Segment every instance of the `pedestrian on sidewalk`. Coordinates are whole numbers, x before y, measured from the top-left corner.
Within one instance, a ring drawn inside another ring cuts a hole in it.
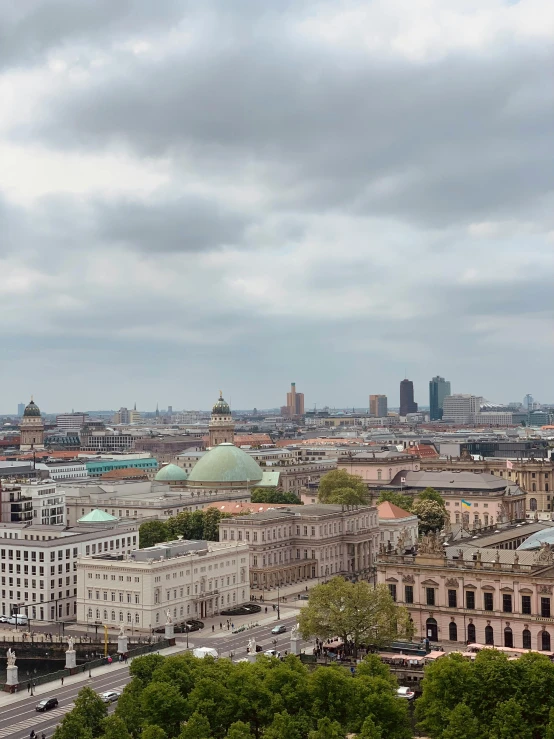
[[[62,675],[61,680],[61,685],[63,688],[64,682],[64,678]]]
[[[31,686],[30,682],[28,682],[27,686],[27,690],[29,694],[30,692]]]
[[[214,624],[213,626],[212,624],[212,634],[214,632],[215,628]]]

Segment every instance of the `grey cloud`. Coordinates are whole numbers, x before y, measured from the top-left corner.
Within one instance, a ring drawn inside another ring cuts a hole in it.
[[[94,214],[99,238],[104,241],[119,242],[149,253],[164,252],[189,252],[211,250],[233,245],[242,244],[250,219],[242,214],[233,212],[222,206],[204,199],[196,198],[184,198],[180,200],[170,199],[166,201],[144,202],[127,200],[98,203],[94,209]]]

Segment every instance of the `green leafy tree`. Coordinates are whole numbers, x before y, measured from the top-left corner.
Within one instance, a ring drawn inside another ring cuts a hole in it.
[[[437,503],[446,511],[445,501],[439,492],[435,489],[431,487],[426,487],[422,492],[418,494],[417,499],[418,501],[428,500],[433,501]]]
[[[296,723],[293,717],[289,715],[286,711],[281,712],[274,715],[271,725],[264,731],[264,739],[302,739],[302,736]]]
[[[81,716],[77,714],[72,710],[65,714],[61,721],[56,728],[53,734],[53,739],[94,739],[91,729],[88,726],[83,724]]]
[[[360,731],[368,715],[386,739],[410,739],[412,735],[408,711],[409,709],[407,701],[398,699],[395,686],[390,679],[379,676],[360,675],[358,679],[353,681],[355,696],[348,726],[352,731]]]
[[[129,671],[132,677],[137,677],[145,687],[150,682],[155,671],[163,665],[165,660],[163,656],[156,653],[152,653],[133,659]]]
[[[251,501],[255,503],[282,504],[289,504],[296,505],[301,503],[300,499],[292,493],[280,491],[276,488],[254,488],[251,492]]]
[[[345,494],[343,490],[348,489],[354,491],[350,498],[357,501],[349,504],[363,505],[368,503],[369,498],[367,486],[359,476],[350,474],[343,470],[334,470],[322,476],[319,486],[318,495],[320,503],[340,503]],[[340,491],[339,499],[337,499],[337,492]]]
[[[452,711],[447,721],[446,727],[442,735],[443,739],[480,739],[481,733],[479,729],[479,725],[471,709],[464,703],[459,703]]]
[[[219,541],[219,524],[223,516],[222,512],[217,509],[212,507],[203,511],[203,539],[210,541]]]
[[[344,739],[345,734],[340,724],[336,721],[334,721],[327,717],[318,720],[317,726],[317,730],[311,731],[309,734],[309,739]]]
[[[115,715],[122,720],[126,727],[128,732],[134,737],[138,736],[142,727],[143,719],[140,697],[144,684],[138,677],[134,677],[124,688],[116,706]],[[130,671],[133,675],[133,669],[138,661],[144,658],[137,658],[132,662]],[[158,654],[153,656],[159,657]]]
[[[188,720],[179,735],[179,739],[209,739],[212,735],[212,734],[209,722],[204,716],[197,712],[194,712]]]
[[[165,523],[159,520],[155,520],[142,523],[139,528],[139,547],[144,548],[154,546],[159,543],[167,541],[171,538]]]
[[[413,625],[409,618],[408,610],[395,604],[386,585],[372,586],[364,581],[353,583],[336,576],[329,583],[316,586],[311,590],[309,603],[301,610],[299,617],[300,630],[304,639],[316,636],[325,639],[338,636],[345,642],[349,640],[353,641],[355,655],[360,644],[385,645],[396,639],[404,637],[411,638],[413,631]]]
[[[362,676],[381,679],[388,682],[393,689],[396,690],[398,686],[398,682],[395,676],[391,673],[389,668],[381,660],[376,654],[367,654],[358,665],[356,669],[356,673],[358,676]]]
[[[141,739],[167,739],[168,737],[167,733],[160,727],[156,725],[146,725],[141,734]]]
[[[85,686],[78,693],[72,713],[79,717],[83,725],[89,728],[93,737],[97,737],[101,735],[104,720],[107,715],[107,707],[98,694],[89,686]]]
[[[100,739],[131,739],[131,735],[127,730],[125,722],[115,714],[104,719],[103,726],[103,732]]]
[[[154,681],[145,687],[141,694],[141,704],[145,722],[160,727],[171,736],[177,733],[180,722],[185,718],[185,700],[181,695],[177,687],[167,683],[159,683]]]
[[[249,725],[241,721],[237,721],[232,724],[229,728],[226,735],[226,739],[254,739],[254,735],[251,733]]]
[[[189,538],[193,540],[202,540],[204,536],[204,511],[198,510],[192,512],[190,518],[190,534]]]
[[[370,716],[365,719],[363,724],[361,732],[359,735],[360,739],[382,739],[383,735],[379,727],[378,727]]]
[[[548,723],[546,727],[545,735],[544,739],[554,739],[554,707],[549,709],[549,718]]]
[[[191,539],[191,511],[183,511],[182,512],[169,518],[165,524],[170,534],[170,539],[177,539],[180,535],[185,539]]]
[[[523,715],[521,708],[515,698],[510,698],[509,700],[499,703],[494,713],[491,724],[489,739],[532,739],[533,735],[531,728],[526,721]]]
[[[395,491],[381,490],[377,500],[377,504],[385,502],[389,502],[409,512],[411,512],[414,500],[411,496],[401,494]]]
[[[431,500],[416,500],[413,504],[411,512],[417,515],[419,526],[419,532],[424,535],[433,532],[439,531],[444,527],[446,515],[444,508],[435,501]]]

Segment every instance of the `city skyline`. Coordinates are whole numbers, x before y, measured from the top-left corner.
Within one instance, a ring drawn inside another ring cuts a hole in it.
[[[414,381],[416,403],[428,405],[428,380],[439,372],[459,391],[506,403],[527,393],[547,402],[551,391],[546,369],[554,363],[551,286],[554,269],[551,147],[553,94],[548,64],[554,8],[544,0],[514,2],[431,0],[424,8],[402,0],[379,3],[352,2],[245,3],[135,0],[132,15],[126,3],[73,3],[68,0],[33,0],[0,10],[3,39],[0,62],[3,115],[0,124],[0,268],[2,275],[0,345],[0,408],[7,413],[34,394],[41,406],[54,411],[109,406],[209,408],[220,386],[234,407],[279,407],[292,377],[306,395],[306,411],[320,404],[367,406],[369,393],[385,393],[394,407],[403,375]]]

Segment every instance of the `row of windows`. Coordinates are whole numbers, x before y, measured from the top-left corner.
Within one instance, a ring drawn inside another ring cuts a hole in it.
[[[540,616],[548,619],[551,615],[551,601],[550,597],[540,597]],[[476,610],[476,592],[471,590],[465,590],[465,608],[471,610]],[[483,592],[483,611],[494,611],[494,592]],[[502,596],[502,611],[505,613],[513,613],[513,601],[512,594],[504,593]],[[521,595],[521,613],[527,615],[532,615],[531,595]],[[436,606],[436,589],[431,586],[425,589],[425,603],[429,606]],[[458,591],[454,589],[449,589],[447,593],[448,603],[448,607],[453,608],[458,608]],[[404,602],[408,604],[414,604],[414,589],[412,585],[404,585]],[[390,594],[395,601],[397,600],[397,588],[396,584],[388,584]]]
[[[538,633],[538,642],[536,647],[541,651],[551,651],[551,637],[548,631],[545,630]],[[503,647],[515,648],[513,632],[510,627],[505,627],[503,631]],[[489,623],[484,630],[484,644],[490,646],[495,646],[495,638],[494,629]],[[467,637],[466,641],[470,643],[480,643],[475,624],[470,623],[467,627]],[[524,629],[522,633],[522,643],[521,647],[524,649],[532,649],[532,636],[529,629]],[[437,627],[435,619],[428,619],[426,623],[426,634],[431,640],[435,640],[435,631]],[[458,627],[455,621],[451,621],[448,628],[449,632],[448,637],[450,641],[458,641]]]
[[[125,548],[125,546],[130,547],[132,541],[132,545],[136,545],[137,539],[136,535],[127,537],[127,545],[125,542],[125,537],[122,537],[121,542],[119,538],[112,540],[103,542],[95,543],[91,545],[86,545],[85,552],[88,557],[91,553],[96,554],[98,547],[98,553],[109,550],[119,549],[120,547]]]
[[[296,525],[296,536],[332,536],[338,533],[343,533],[342,521],[338,523],[328,524],[318,526]],[[290,526],[261,532],[261,540],[262,542],[284,538],[292,537],[293,526]],[[368,528],[372,525],[377,525],[373,517],[368,515],[354,521],[346,521],[346,532],[353,532]],[[250,529],[238,530],[237,535],[237,540],[243,540],[250,541]],[[252,531],[252,541],[258,542],[258,531]],[[235,531],[230,529],[229,540],[235,540]],[[223,540],[228,538],[227,529],[223,529]]]
[[[5,560],[28,561],[35,562],[37,561],[37,553],[33,551],[29,552],[25,550],[17,549],[0,549],[0,559]],[[49,560],[52,562],[64,559],[64,550],[57,550],[57,558],[55,551],[50,551]],[[65,549],[65,559],[71,559],[71,553],[74,559],[78,556],[78,548],[76,547],[72,549]],[[38,552],[38,562],[45,562],[45,552]]]

